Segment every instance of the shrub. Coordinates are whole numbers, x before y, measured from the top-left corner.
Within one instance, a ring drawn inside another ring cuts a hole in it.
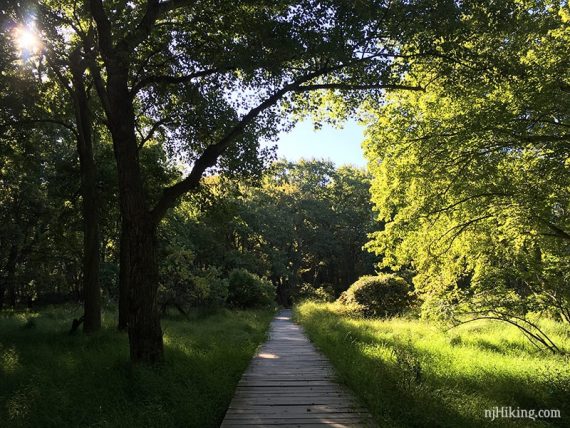
[[[378,276],[364,276],[359,279],[345,292],[339,298],[339,303],[346,305],[358,307],[361,313],[367,316],[389,317],[402,314],[409,306],[411,302],[409,284],[402,278],[392,274],[382,274]]]
[[[268,306],[275,302],[275,288],[269,280],[260,277],[244,269],[233,269],[229,275],[229,286],[228,303],[233,306],[243,308],[248,308]]]
[[[168,307],[175,307],[185,315],[190,308],[199,306],[206,307],[224,306],[228,294],[228,280],[221,278],[221,269],[214,267],[203,269],[195,269],[193,263],[194,255],[189,251],[175,251],[163,259],[161,266],[161,278],[159,290],[159,304],[164,314]]]
[[[334,302],[334,292],[331,286],[325,287],[320,287],[316,288],[310,284],[304,283],[295,290],[293,298],[294,302],[299,302],[305,300],[309,300],[319,302]]]
[[[221,276],[221,269],[216,267],[210,267],[208,268],[197,271],[192,277],[193,286],[191,292],[193,303],[195,306],[218,307],[225,305],[229,291],[229,281]]]

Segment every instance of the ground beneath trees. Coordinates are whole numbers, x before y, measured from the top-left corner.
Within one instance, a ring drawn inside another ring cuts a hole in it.
[[[266,332],[274,311],[235,311],[223,310],[212,312],[197,311],[190,314],[190,320],[172,316],[163,320],[166,360],[165,364],[155,369],[133,368],[128,363],[127,334],[116,332],[114,312],[104,312],[104,330],[88,338],[80,334],[69,336],[70,320],[82,313],[80,308],[61,308],[37,313],[0,313],[0,426],[5,427],[157,427],[219,427],[234,392],[236,385],[258,347],[266,339]]]

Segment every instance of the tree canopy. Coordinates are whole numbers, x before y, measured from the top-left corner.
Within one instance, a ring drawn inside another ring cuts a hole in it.
[[[568,321],[569,297],[567,285],[569,276],[570,186],[569,161],[570,147],[568,94],[570,78],[568,63],[569,8],[557,2],[519,2],[507,23],[495,26],[475,15],[465,16],[464,25],[477,28],[474,36],[457,47],[468,51],[473,60],[469,65],[434,60],[429,67],[420,64],[409,74],[409,79],[432,80],[425,92],[391,94],[383,105],[369,105],[371,126],[366,145],[372,176],[372,196],[381,220],[386,222],[385,228],[375,234],[369,248],[383,255],[383,265],[393,269],[412,268],[415,273],[414,284],[426,301],[425,311],[447,317],[463,313],[487,314],[489,310],[523,314],[530,310],[555,312]]]
[[[191,273],[196,277],[218,278],[217,272],[249,266],[256,274],[269,276],[283,291],[282,300],[304,283],[330,287],[336,294],[369,268],[369,260],[358,250],[369,228],[366,174],[349,168],[334,169],[329,163],[280,164],[264,176],[273,152],[260,143],[271,141],[305,115],[334,122],[360,112],[370,123],[367,148],[372,176],[372,194],[385,230],[374,235],[370,248],[384,257],[383,267],[414,269],[418,288],[428,295],[459,286],[460,280],[483,287],[500,276],[506,293],[513,291],[511,270],[529,272],[515,280],[544,290],[546,281],[559,303],[564,301],[550,279],[567,276],[568,204],[568,105],[568,5],[552,0],[452,1],[247,0],[232,2],[217,0],[84,0],[25,0],[2,3],[0,132],[8,147],[2,148],[6,163],[18,162],[17,168],[2,170],[2,184],[8,190],[0,208],[7,224],[5,236],[18,236],[16,248],[2,247],[3,288],[13,288],[14,266],[24,267],[22,252],[35,238],[23,217],[13,218],[14,205],[31,218],[45,219],[46,237],[63,224],[54,218],[72,205],[75,224],[73,240],[64,233],[54,234],[52,248],[81,247],[80,275],[85,302],[85,331],[95,331],[100,324],[100,286],[118,273],[107,266],[119,260],[120,327],[128,327],[132,361],[157,362],[163,358],[159,311],[160,259],[164,254],[160,242],[173,226],[170,210],[186,225],[203,221],[216,244],[206,243],[195,227],[197,245],[183,246],[184,257],[212,271]],[[218,190],[224,179],[262,179],[262,188],[234,184],[229,190]],[[58,155],[67,160],[65,174],[53,169]],[[212,193],[200,191],[203,183],[215,183]],[[33,174],[18,176],[28,161]],[[186,204],[209,204],[203,212]]]

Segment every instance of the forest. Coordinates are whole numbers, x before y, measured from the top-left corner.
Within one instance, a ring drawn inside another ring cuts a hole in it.
[[[376,426],[567,426],[570,407],[570,7],[566,0],[239,0],[0,0],[0,426],[285,426],[275,412],[271,423],[231,420],[232,398],[259,358],[292,307],[292,321],[332,366],[335,382],[351,392]],[[366,130],[362,147],[367,166],[342,165],[320,158],[291,160],[276,156],[280,137],[307,119],[317,128],[356,120]],[[328,421],[334,401],[322,403],[304,425],[362,426],[351,420]],[[490,416],[491,409],[524,409],[522,416]],[[288,365],[276,382],[297,380]]]

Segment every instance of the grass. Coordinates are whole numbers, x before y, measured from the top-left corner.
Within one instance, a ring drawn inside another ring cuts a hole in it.
[[[340,382],[349,386],[372,413],[381,427],[517,427],[570,426],[570,362],[568,357],[537,352],[515,328],[502,323],[481,321],[464,325],[446,332],[434,325],[423,321],[399,318],[388,320],[353,319],[341,314],[336,305],[307,302],[295,308],[295,317],[304,327],[309,337],[330,359],[336,369]],[[513,409],[560,409],[562,419],[535,420],[523,419],[497,419],[493,422],[485,417],[484,410],[510,405]],[[541,325],[560,346],[570,351],[570,326],[544,320]]]
[[[79,334],[71,337],[68,333],[71,318],[79,316],[80,309],[61,308],[35,313],[0,313],[0,427],[218,427],[230,402],[236,385],[257,347],[265,338],[272,311],[238,311],[192,312],[190,320],[172,316],[163,320],[166,362],[157,368],[133,367],[128,363],[128,346],[126,334],[117,332],[112,313],[104,313],[104,327],[101,332],[89,337]]]

